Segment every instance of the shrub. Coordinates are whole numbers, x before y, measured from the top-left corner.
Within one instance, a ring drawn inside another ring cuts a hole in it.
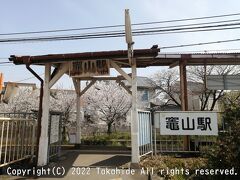
[[[206,156],[209,160],[209,168],[217,169],[218,168],[225,169],[229,169],[233,167],[238,174],[240,174],[240,130],[239,132],[240,126],[240,107],[239,105],[235,105],[226,109],[224,115],[225,124],[226,128],[224,132],[220,132],[217,141],[212,148],[210,148],[208,152],[207,151]],[[216,176],[216,179],[224,179],[224,177],[222,176]]]
[[[89,145],[100,145],[121,146],[125,146],[125,148],[128,144],[128,142],[127,141],[131,139],[130,133],[124,132],[125,133],[120,133],[104,134],[91,136],[87,136],[82,138],[82,144]],[[122,141],[119,141],[120,140]]]
[[[140,163],[142,167],[150,169],[153,168],[154,173],[157,174],[165,179],[174,180],[186,179],[195,176],[195,169],[204,168],[205,168],[207,163],[207,159],[203,158],[177,158],[169,156],[155,156],[151,157],[148,157],[141,161],[141,163]],[[174,170],[176,172],[174,176],[172,171]],[[177,172],[179,169],[179,175]]]

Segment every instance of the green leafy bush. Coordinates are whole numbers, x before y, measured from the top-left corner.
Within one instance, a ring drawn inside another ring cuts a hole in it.
[[[163,178],[169,180],[176,180],[192,178],[195,176],[195,169],[205,168],[207,164],[207,159],[203,158],[179,158],[168,156],[155,156],[151,157],[148,157],[141,161],[140,163],[142,167],[150,169],[153,168],[154,173]],[[179,170],[179,173],[176,172]],[[174,172],[171,171],[176,171]]]
[[[127,133],[123,132],[125,133],[120,133],[104,134],[92,136],[86,136],[82,138],[82,144],[87,145],[101,145],[118,146],[122,146],[127,147],[125,146],[129,145],[129,141],[131,138],[130,133]]]
[[[234,167],[235,171],[240,175],[240,107],[239,105],[235,105],[226,109],[224,115],[225,124],[226,128],[225,131],[219,133],[219,135],[217,141],[212,148],[211,148],[206,152],[206,156],[209,160],[208,164],[210,168],[214,168],[215,169],[219,168],[224,169],[229,169],[233,167]],[[222,176],[216,176],[216,179],[224,179],[224,177]]]

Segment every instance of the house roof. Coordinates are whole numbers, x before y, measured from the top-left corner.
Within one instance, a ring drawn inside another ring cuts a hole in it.
[[[181,111],[181,107],[177,106],[179,105],[171,104],[163,104],[165,105],[161,105],[153,107],[154,110],[155,108],[155,111]]]
[[[137,87],[140,88],[146,88],[151,89],[156,87],[155,83],[150,79],[151,78],[145,77],[137,76]],[[126,80],[123,81],[127,87],[131,87],[131,84]]]
[[[187,86],[188,90],[189,90],[194,94],[198,94],[202,92],[205,87],[204,84],[199,82],[187,81]],[[180,82],[178,81],[174,84],[175,88],[173,88],[177,91],[175,92],[180,92]]]
[[[190,65],[194,66],[195,64],[196,66],[203,65],[239,65],[240,63],[240,53],[238,52],[234,53],[183,53],[179,54],[173,53],[159,53],[157,57],[154,58],[153,66],[164,66],[179,65],[175,63],[177,63],[182,60],[186,60],[186,65],[190,66]]]
[[[17,86],[28,87],[33,87],[31,88],[36,89],[37,88],[35,83],[26,83],[12,82],[4,82],[4,86],[6,87],[8,83],[13,83],[17,85]]]

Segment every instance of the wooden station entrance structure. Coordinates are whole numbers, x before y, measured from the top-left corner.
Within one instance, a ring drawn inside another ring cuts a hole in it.
[[[48,143],[49,101],[50,88],[60,79],[62,75],[67,74],[71,76],[74,84],[77,96],[77,132],[76,145],[81,143],[80,135],[81,131],[80,121],[81,117],[81,110],[80,97],[98,80],[115,80],[132,95],[132,106],[131,129],[132,157],[132,164],[138,163],[140,159],[139,154],[139,133],[137,117],[137,84],[136,80],[137,72],[137,68],[142,68],[150,66],[167,66],[172,67],[179,66],[180,72],[181,103],[183,112],[184,111],[188,110],[187,93],[187,87],[186,66],[197,65],[240,65],[240,54],[236,53],[224,54],[159,54],[160,49],[156,46],[154,46],[149,49],[138,49],[133,51],[133,57],[130,62],[128,58],[128,51],[123,50],[117,51],[92,52],[86,53],[62,54],[58,54],[35,56],[12,56],[8,59],[17,65],[21,65],[25,64],[28,70],[36,76],[41,82],[42,88],[41,92],[43,96],[42,103],[40,98],[40,110],[42,106],[42,116],[40,115],[39,119],[41,119],[40,124],[38,155],[38,165],[42,166],[47,164]],[[45,67],[45,75],[43,80],[31,69],[30,65],[40,65]],[[105,75],[109,73],[109,68],[113,68],[117,70],[121,76],[114,77],[106,76],[93,76],[96,75]],[[81,91],[81,80],[87,80],[92,81]],[[131,85],[131,90],[124,86],[121,80],[127,80]],[[131,68],[131,75],[127,74],[122,68]],[[188,151],[188,137],[186,136],[185,141],[185,150]],[[83,72],[83,70],[92,69],[88,67],[95,68],[94,72],[90,71]],[[97,71],[95,67],[97,67],[101,70]]]
[[[132,164],[137,164],[139,161],[139,134],[137,116],[137,83],[136,79],[137,73],[137,67],[146,67],[149,62],[144,60],[154,58],[158,55],[159,50],[156,46],[150,49],[139,49],[133,51],[135,57],[129,60],[128,51],[123,50],[117,51],[92,52],[86,53],[62,54],[35,56],[23,56],[19,57],[15,56],[10,56],[10,61],[13,61],[15,65],[25,64],[28,70],[36,76],[41,81],[42,89],[40,97],[43,96],[42,101],[40,98],[39,129],[40,129],[38,141],[38,154],[37,152],[38,160],[38,166],[43,166],[47,164],[48,150],[48,143],[49,109],[50,89],[65,73],[72,77],[73,83],[76,91],[77,97],[76,107],[77,111],[76,121],[77,123],[76,144],[81,144],[81,128],[80,121],[82,117],[81,114],[81,108],[80,97],[98,80],[115,80],[125,89],[131,94],[132,98],[131,126],[132,160]],[[31,69],[30,65],[41,65],[45,67],[45,75],[43,80]],[[110,68],[113,68],[119,72],[120,76],[114,77],[110,77]],[[82,90],[81,85],[82,80],[92,81]],[[131,85],[131,89],[127,88],[121,80],[127,80]],[[122,68],[131,68],[131,75],[127,74]]]

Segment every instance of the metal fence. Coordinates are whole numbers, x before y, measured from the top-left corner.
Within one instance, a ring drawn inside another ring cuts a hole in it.
[[[60,155],[61,150],[62,134],[62,117],[61,113],[50,113],[49,128],[49,146],[48,157],[48,161],[52,158],[61,156]]]
[[[148,111],[138,111],[138,115],[139,129],[139,151],[140,157],[148,154],[153,153],[152,135],[152,124],[151,113]]]
[[[32,119],[37,120],[37,113],[27,113],[23,112],[25,113],[0,113],[0,117],[14,118],[27,119],[34,120]]]
[[[184,152],[184,141],[183,136],[180,136],[160,135],[160,133],[158,133],[158,129],[154,129],[155,133],[154,147],[156,153],[165,152]],[[189,145],[188,149],[189,149],[190,152],[200,152],[209,147],[216,141],[217,137],[215,136],[190,136]]]
[[[32,158],[34,156],[35,138],[36,127],[37,123],[36,120],[22,119],[18,118],[14,118],[0,117],[0,167],[28,158]]]
[[[37,148],[37,113],[0,113],[0,167],[4,166],[11,163],[22,160],[26,158],[31,158],[36,156]],[[49,139],[48,162],[52,158],[59,157],[61,148],[62,118],[61,113],[54,112],[50,112],[49,129]],[[31,153],[29,154],[30,149],[31,149]],[[29,138],[31,140],[31,144],[30,142]]]
[[[183,137],[181,136],[164,136],[159,134],[156,128],[154,130],[155,137],[154,142],[155,153],[164,152],[177,152],[184,151]]]

